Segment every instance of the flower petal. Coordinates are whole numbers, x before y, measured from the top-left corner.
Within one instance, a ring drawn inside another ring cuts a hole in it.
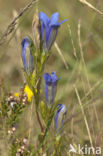
[[[41,29],[40,34],[41,40],[45,40],[45,27],[43,22],[41,25]]]
[[[45,13],[41,12],[40,11],[39,17],[40,21],[44,23],[44,24],[46,27],[49,21],[49,18],[48,17]]]
[[[60,78],[57,78],[56,73],[56,71],[53,71],[51,75],[52,81],[52,83],[56,83]]]
[[[61,20],[60,25],[65,22],[69,20],[66,19],[62,21]]]
[[[49,102],[50,100],[50,96],[51,98],[50,94],[51,96],[50,91],[49,89],[52,82],[51,76],[47,73],[44,74],[45,86],[45,98],[47,103],[51,103]]]
[[[49,31],[46,36],[48,36],[46,38],[47,40],[46,41],[47,49],[49,50],[53,44],[55,42],[58,30],[59,26],[53,26],[55,27],[51,27],[49,30]]]
[[[46,84],[51,85],[49,84],[53,82],[52,81],[51,76],[47,73],[44,74],[44,79]]]
[[[52,83],[52,94],[51,103],[53,103],[56,96],[57,90],[57,83]]]
[[[50,21],[49,26],[51,26],[58,23],[59,13],[57,12],[55,13],[51,16],[51,17]]]

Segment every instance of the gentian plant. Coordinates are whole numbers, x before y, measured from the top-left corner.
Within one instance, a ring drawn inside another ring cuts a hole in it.
[[[61,130],[63,126],[65,114],[66,114],[66,106],[62,104],[56,105],[55,100],[57,90],[57,86],[59,79],[61,79],[56,76],[56,71],[51,72],[51,76],[48,72],[43,75],[45,64],[51,53],[50,52],[52,46],[56,39],[58,32],[58,30],[61,26],[67,20],[63,20],[63,21],[59,23],[58,21],[59,15],[58,11],[52,15],[50,19],[48,17],[44,12],[40,12],[40,14],[39,15],[37,10],[34,16],[32,24],[33,28],[33,40],[29,37],[25,37],[22,42],[22,57],[24,68],[25,76],[27,84],[30,88],[33,94],[36,110],[37,120],[40,126],[41,130],[41,134],[39,134],[40,148],[42,148],[42,152],[44,151],[45,147],[45,142],[50,128],[52,123],[53,118],[55,118],[54,130],[55,132],[55,137],[60,136],[58,137],[62,136]],[[44,77],[44,81],[45,87],[44,91],[45,95],[45,100],[41,102],[40,95],[40,90],[42,77]],[[41,109],[40,110],[41,103],[42,105]],[[41,115],[42,118],[40,118],[40,113]]]
[[[50,19],[46,14],[42,12],[38,13],[38,9],[34,15],[32,23],[33,39],[29,36],[24,37],[21,43],[21,55],[23,66],[23,70],[25,78],[25,82],[23,86],[20,91],[13,94],[10,93],[9,97],[5,100],[4,98],[1,99],[5,101],[5,105],[0,106],[0,110],[2,118],[2,123],[5,123],[5,121],[9,124],[8,129],[7,136],[8,141],[12,140],[12,148],[9,148],[11,156],[17,155],[15,156],[33,156],[37,155],[39,156],[44,154],[49,155],[55,155],[60,154],[61,139],[63,138],[63,128],[65,117],[67,110],[65,104],[58,104],[55,99],[56,99],[57,87],[59,82],[61,78],[57,76],[59,72],[53,71],[44,73],[45,66],[47,61],[51,54],[50,51],[57,37],[58,31],[61,26],[66,20],[59,22],[59,12],[53,13]],[[38,130],[37,139],[37,146],[36,149],[32,143],[31,132],[31,128],[32,126],[33,132],[34,130],[32,125],[27,132],[26,131],[23,138],[16,139],[16,135],[13,135],[18,127],[18,123],[20,115],[23,111],[29,109],[30,109],[30,122],[32,117],[34,121],[34,114],[37,120],[38,126],[41,130]],[[51,129],[53,130],[53,143],[52,147],[50,151],[49,150],[48,142],[51,142],[49,138]],[[42,83],[44,87],[42,93],[41,85]]]

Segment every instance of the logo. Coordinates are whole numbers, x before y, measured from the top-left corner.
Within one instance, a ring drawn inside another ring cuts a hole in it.
[[[101,147],[89,147],[86,145],[85,144],[82,148],[80,144],[77,145],[77,148],[76,148],[71,144],[70,143],[70,148],[69,153],[83,154],[88,154],[88,155],[92,154],[97,155],[101,155],[102,154],[102,150]]]

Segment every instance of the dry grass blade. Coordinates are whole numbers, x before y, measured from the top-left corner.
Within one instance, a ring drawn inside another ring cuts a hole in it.
[[[86,5],[93,10],[102,15],[103,15],[103,12],[94,7],[94,6],[85,0],[77,0]]]
[[[74,86],[75,92],[78,99],[78,101],[80,105],[80,106],[84,119],[87,130],[90,142],[91,146],[92,148],[93,146],[93,144],[91,135],[90,131],[87,120],[84,110],[82,104],[78,91],[76,87],[77,86]]]
[[[74,42],[72,38],[72,34],[71,29],[69,24],[67,25],[69,29],[69,32],[70,36],[73,49],[73,53],[76,59],[77,59],[76,49],[74,45]]]
[[[85,100],[97,87],[102,83],[103,83],[103,80],[98,81],[93,87],[90,88],[90,89],[85,95],[82,99],[81,101]]]
[[[5,41],[6,40],[8,35],[12,33],[15,28],[15,27],[17,23],[17,21],[24,13],[25,12],[32,7],[34,3],[38,2],[38,0],[33,0],[27,5],[25,5],[27,6],[23,8],[20,12],[11,22],[7,28],[5,32],[1,38],[0,39],[0,45],[2,45]]]
[[[84,58],[82,45],[81,40],[81,22],[79,19],[78,26],[78,36],[80,51],[82,63],[83,64],[86,77],[87,81],[88,87],[91,94],[90,93],[91,97],[92,99],[92,92],[90,90],[91,90],[91,86],[89,81],[87,67],[86,69],[86,64]],[[93,105],[93,107],[95,114],[97,122],[98,128],[100,128],[99,120],[98,117],[95,105]]]
[[[16,31],[15,38],[18,40],[21,36],[21,34],[19,26],[19,22],[18,21],[15,27]],[[13,18],[16,18],[18,16],[18,12],[14,9],[13,8],[12,15],[13,13]]]
[[[62,60],[66,68],[67,70],[68,68],[68,66],[62,53],[57,43],[55,41],[54,45]]]
[[[85,62],[83,54],[83,50],[81,40],[81,20],[79,20],[78,25],[78,40],[80,49],[81,59],[84,66],[85,66]],[[86,68],[84,69],[86,70]],[[86,71],[86,72],[87,72],[88,71]],[[87,79],[88,79],[88,78],[87,77]]]
[[[32,119],[33,107],[33,101],[32,99],[31,109],[30,120],[29,119],[30,123],[29,121],[30,125],[29,132],[28,140],[30,143],[31,134],[32,126],[31,122],[32,124]]]

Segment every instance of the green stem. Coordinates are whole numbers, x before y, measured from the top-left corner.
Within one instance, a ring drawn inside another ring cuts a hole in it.
[[[34,89],[34,94],[36,105],[36,112],[37,120],[40,126],[41,130],[41,132],[44,132],[44,128],[40,119],[39,113],[38,112],[39,98],[40,94],[40,90],[41,78],[40,79],[37,86],[37,91],[36,93]]]
[[[41,122],[37,108],[36,109],[36,113],[37,119],[41,129],[41,132],[44,132],[44,129]]]

